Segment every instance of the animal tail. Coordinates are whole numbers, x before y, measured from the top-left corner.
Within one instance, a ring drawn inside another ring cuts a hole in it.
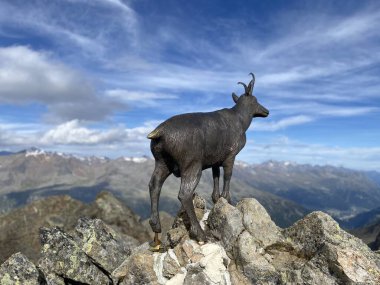
[[[149,139],[156,139],[162,136],[163,132],[162,134],[162,128],[158,127],[157,128],[148,134],[147,137]]]

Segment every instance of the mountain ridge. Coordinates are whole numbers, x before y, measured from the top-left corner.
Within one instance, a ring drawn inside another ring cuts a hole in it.
[[[0,211],[7,212],[11,207],[19,206],[44,196],[62,194],[68,194],[85,202],[91,201],[99,191],[106,189],[125,201],[136,212],[145,219],[149,214],[149,202],[148,183],[154,167],[154,159],[147,157],[120,157],[112,159],[107,157],[83,156],[43,150],[36,148],[31,148],[23,151],[0,157]],[[324,210],[343,222],[359,213],[371,210],[380,203],[380,186],[364,172],[341,167],[301,164],[288,161],[272,161],[256,164],[250,164],[239,161],[235,162],[234,172],[231,183],[231,193],[234,202],[246,197],[255,197],[266,207],[276,222],[281,226],[288,226],[312,210]],[[174,215],[180,206],[177,197],[179,186],[179,180],[170,176],[165,183],[161,195],[160,205],[161,209]],[[212,186],[212,180],[210,170],[205,170],[197,190],[201,193],[206,192],[211,196]],[[372,177],[377,173],[371,172]],[[207,202],[211,204],[209,197]]]

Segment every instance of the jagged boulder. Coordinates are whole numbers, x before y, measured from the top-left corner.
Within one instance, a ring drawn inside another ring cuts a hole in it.
[[[193,251],[192,262],[185,267],[187,272],[184,279],[184,284],[216,284],[225,285],[230,284],[230,275],[228,271],[228,267],[230,260],[226,253],[224,249],[220,244],[214,243],[210,243],[200,246],[194,241],[188,241],[193,243]]]
[[[227,251],[231,251],[239,236],[243,232],[244,228],[242,220],[243,216],[241,212],[235,207],[229,204],[226,199],[220,198],[214,206],[209,214],[207,222],[210,229],[214,237],[220,240]]]
[[[256,199],[250,198],[244,198],[238,203],[236,207],[242,214],[242,219],[244,227],[254,239],[262,245],[265,246],[275,243],[282,239],[280,229],[271,219],[268,213],[265,209]]]
[[[77,237],[75,240],[83,252],[93,260],[104,270],[111,272],[124,261],[125,258],[131,254],[131,243],[124,239],[115,231],[104,223],[102,220],[96,219],[80,218],[75,229]]]
[[[279,279],[279,274],[276,269],[271,263],[270,259],[266,256],[263,248],[258,245],[257,241],[254,237],[250,235],[248,231],[244,231],[239,237],[235,245],[235,261],[238,269],[251,281],[255,283],[263,282],[263,284],[276,284]]]
[[[42,271],[47,274],[50,273],[63,277],[65,280],[93,284],[110,284],[110,278],[104,274],[100,267],[83,251],[74,240],[74,238],[58,228],[49,229],[45,228],[42,228],[40,233],[42,246],[42,256],[38,264]]]
[[[155,254],[148,250],[146,244],[137,250],[120,265],[112,274],[122,282],[117,284],[124,285],[152,285],[159,284],[159,277],[154,269],[158,266],[155,263],[156,258],[159,254],[157,253]]]
[[[380,258],[370,250],[364,242],[341,229],[336,221],[331,218],[328,214],[318,211],[310,214],[290,227],[284,230],[284,236],[289,239],[294,243],[297,254],[304,257],[309,261],[304,265],[309,269],[308,271],[316,269],[323,273],[328,280],[332,275],[337,282],[342,282],[346,284],[380,284]]]
[[[0,267],[0,285],[15,285],[19,284],[26,285],[37,285],[42,284],[43,280],[38,270],[34,264],[26,257],[20,253],[15,253],[4,262]]]

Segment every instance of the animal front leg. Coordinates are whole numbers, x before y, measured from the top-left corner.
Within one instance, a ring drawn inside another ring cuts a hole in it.
[[[219,186],[220,168],[218,167],[212,167],[213,180],[214,184],[213,188],[212,197],[213,202],[216,203],[220,197]]]
[[[234,156],[233,158],[225,161],[223,165],[224,175],[224,180],[223,191],[221,195],[224,198],[231,204],[231,199],[229,190],[230,186],[230,182],[232,174],[233,167],[235,158]]]
[[[150,181],[149,186],[150,195],[151,203],[151,217],[149,223],[152,229],[156,233],[161,233],[161,226],[159,217],[158,206],[161,189],[163,184],[166,179],[170,174],[170,171],[164,163],[156,162],[155,168]]]
[[[200,242],[206,241],[206,236],[199,223],[196,216],[193,203],[193,194],[196,187],[199,182],[201,175],[201,168],[195,169],[181,174],[181,184],[180,191],[178,197],[190,221],[191,226],[190,231],[190,236],[196,238]]]

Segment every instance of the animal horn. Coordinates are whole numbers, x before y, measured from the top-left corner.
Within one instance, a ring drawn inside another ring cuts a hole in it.
[[[250,82],[248,86],[249,94],[252,95],[253,90],[255,82],[255,75],[252,73],[250,73],[248,74],[252,76],[252,80]]]
[[[248,94],[249,94],[249,89],[246,84],[242,83],[244,82],[239,82],[236,84],[240,84],[243,85],[245,89],[245,93]]]

